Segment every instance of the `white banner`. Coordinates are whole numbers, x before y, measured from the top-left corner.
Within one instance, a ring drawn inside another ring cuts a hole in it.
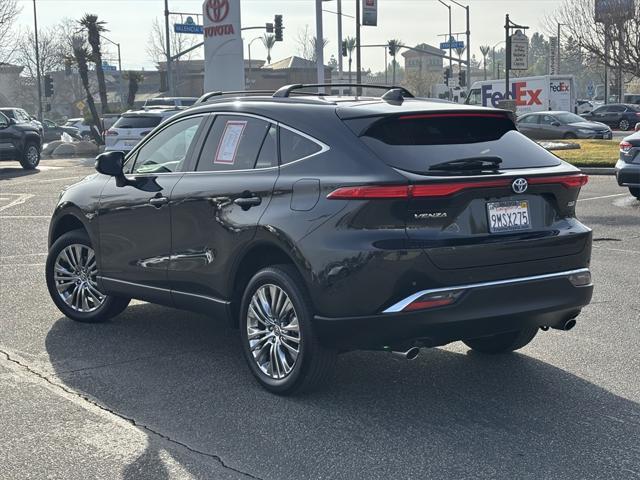
[[[205,63],[204,92],[241,90],[245,89],[244,73],[243,44],[241,36],[241,9],[240,0],[205,0],[203,4]]]
[[[511,70],[528,70],[528,61],[529,41],[527,36],[518,29],[511,37],[510,41],[511,45]]]

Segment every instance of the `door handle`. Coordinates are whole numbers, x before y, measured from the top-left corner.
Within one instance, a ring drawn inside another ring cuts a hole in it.
[[[154,206],[158,208],[168,203],[169,201],[170,200],[166,197],[163,196],[159,197],[154,197],[150,199],[149,198],[149,203]]]
[[[259,206],[261,203],[261,198],[256,196],[250,197],[242,197],[234,199],[234,204],[241,206],[243,210],[247,210],[254,206]]]

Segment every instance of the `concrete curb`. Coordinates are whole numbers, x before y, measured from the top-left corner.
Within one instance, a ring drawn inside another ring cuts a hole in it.
[[[589,167],[585,167],[583,168],[579,167],[583,173],[590,175],[615,175],[615,169],[613,168],[609,168]]]

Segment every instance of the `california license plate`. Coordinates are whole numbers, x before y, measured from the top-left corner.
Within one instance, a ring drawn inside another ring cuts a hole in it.
[[[490,233],[499,233],[526,230],[531,228],[528,201],[523,200],[521,201],[509,201],[493,202],[487,203],[487,208]]]

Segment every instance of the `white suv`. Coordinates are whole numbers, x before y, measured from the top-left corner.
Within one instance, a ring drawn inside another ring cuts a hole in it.
[[[105,151],[119,151],[128,152],[134,148],[138,143],[157,126],[165,120],[179,112],[179,109],[156,109],[149,111],[134,111],[123,113],[111,128],[105,132]]]

